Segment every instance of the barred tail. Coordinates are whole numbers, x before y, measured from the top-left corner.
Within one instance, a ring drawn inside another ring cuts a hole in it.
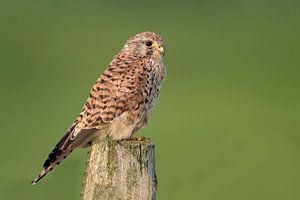
[[[41,179],[50,171],[64,159],[65,159],[67,155],[69,155],[72,151],[72,149],[65,145],[64,144],[69,140],[69,136],[73,129],[73,125],[61,139],[59,142],[48,156],[47,160],[44,162],[42,171],[39,174],[32,182],[31,184],[34,185]]]

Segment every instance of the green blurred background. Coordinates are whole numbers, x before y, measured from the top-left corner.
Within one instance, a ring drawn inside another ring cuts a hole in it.
[[[160,101],[153,114],[149,125],[140,134],[151,138],[156,145],[156,163],[159,184],[158,199],[163,200],[201,199],[206,200],[283,200],[300,200],[300,94],[300,2],[295,0],[275,1],[260,0],[164,1],[74,1],[0,0],[0,97],[1,113],[0,154],[1,164],[0,199],[6,200],[21,199],[67,200],[78,199],[81,191],[86,158],[86,150],[77,150],[35,187],[30,186],[31,180],[36,176],[48,154],[80,111],[91,86],[122,46],[127,38],[139,32],[148,30],[157,32],[165,38],[167,51],[164,63],[168,69],[168,76],[164,85]]]

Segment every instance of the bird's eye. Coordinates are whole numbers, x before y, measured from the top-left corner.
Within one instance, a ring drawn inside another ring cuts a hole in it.
[[[152,47],[153,43],[150,41],[148,41],[144,44],[148,47]]]

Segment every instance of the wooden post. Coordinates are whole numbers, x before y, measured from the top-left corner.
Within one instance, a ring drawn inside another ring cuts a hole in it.
[[[140,141],[110,141],[106,140],[95,143],[90,147],[82,194],[82,200],[155,200],[156,198],[157,181],[155,172],[154,149],[154,144],[148,139]]]

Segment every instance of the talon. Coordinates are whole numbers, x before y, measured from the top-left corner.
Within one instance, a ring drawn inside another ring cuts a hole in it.
[[[129,137],[131,138],[127,138],[126,141],[147,141],[147,138],[145,137]]]
[[[147,138],[145,137],[141,137],[136,139],[138,139],[138,141],[147,141]]]

